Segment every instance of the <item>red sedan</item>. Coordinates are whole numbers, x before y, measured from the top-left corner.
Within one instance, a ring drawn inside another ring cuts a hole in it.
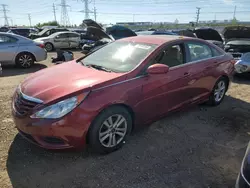
[[[127,135],[139,124],[147,124],[157,120],[172,111],[195,104],[206,102],[215,106],[221,103],[227,90],[234,69],[232,56],[216,46],[203,40],[176,36],[136,36],[116,41],[80,59],[38,71],[30,76],[19,85],[13,97],[12,110],[15,123],[20,134],[31,142],[44,148],[51,149],[77,148],[85,146],[87,142],[93,149],[99,152],[112,152],[123,145]]]

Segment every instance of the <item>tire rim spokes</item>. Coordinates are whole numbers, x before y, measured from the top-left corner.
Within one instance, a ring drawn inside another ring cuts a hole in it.
[[[21,65],[21,66],[25,67],[29,67],[31,65],[32,61],[33,61],[31,56],[27,55],[23,55],[19,57],[19,62]]]
[[[224,81],[219,81],[215,89],[214,94],[215,100],[216,102],[220,102],[222,99],[225,93],[226,86]]]
[[[104,121],[99,131],[99,140],[102,145],[106,147],[113,147],[117,145],[122,141],[126,134],[127,130],[127,122],[125,118],[121,115],[117,114],[111,116]]]

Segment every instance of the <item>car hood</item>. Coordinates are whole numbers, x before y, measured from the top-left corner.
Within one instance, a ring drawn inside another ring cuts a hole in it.
[[[51,38],[47,37],[41,37],[36,39],[33,41],[38,41],[49,40]]]
[[[219,41],[223,42],[223,40],[219,33],[216,30],[212,29],[195,29],[194,32],[198,38],[200,38],[206,40],[212,40]]]
[[[93,27],[97,28],[101,30],[103,30],[102,26],[93,20],[91,19],[85,19],[85,21],[84,19],[82,23],[87,27]]]
[[[241,38],[250,38],[250,27],[240,26],[233,26],[229,27],[225,27],[222,33],[223,34],[225,39],[227,40]]]
[[[86,67],[74,61],[65,63],[41,70],[27,77],[21,85],[21,91],[25,94],[29,96],[37,98],[44,101],[45,104],[65,96],[82,91],[89,91],[92,89],[104,86],[111,83],[113,81],[123,81],[124,79],[123,74],[119,73],[111,73],[98,70]]]
[[[89,36],[93,36],[92,35],[98,40],[105,39],[103,38],[108,39],[112,40],[110,36],[104,31],[100,29],[95,27],[89,26],[88,28],[87,26],[87,30],[86,34]]]
[[[123,26],[118,25],[114,25],[110,27],[108,27],[106,28],[106,32],[109,36],[110,35],[116,40],[123,38],[135,36],[137,36],[137,34],[135,32],[128,28]]]

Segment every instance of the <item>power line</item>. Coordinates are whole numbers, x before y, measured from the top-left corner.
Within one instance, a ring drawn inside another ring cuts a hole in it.
[[[3,4],[1,4],[2,8],[2,10],[0,11],[2,11],[4,15],[4,20],[6,21],[4,21],[6,26],[10,26],[9,25],[7,14],[7,11],[9,11],[5,8],[9,5]]]
[[[201,8],[200,7],[196,7],[197,10],[196,15],[197,13],[196,20],[196,26],[197,26],[199,21],[200,11]]]
[[[54,3],[53,4],[53,11],[54,15],[54,19],[57,23],[56,15],[56,11]]]
[[[68,13],[67,7],[68,7],[70,6],[66,4],[66,0],[61,0],[61,4],[58,6],[61,6],[61,25],[65,26],[69,26],[70,24]]]

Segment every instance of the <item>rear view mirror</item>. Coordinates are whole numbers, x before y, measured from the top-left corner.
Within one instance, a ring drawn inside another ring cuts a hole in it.
[[[156,64],[149,66],[147,70],[147,72],[149,75],[152,74],[166,74],[169,70],[169,66],[162,64]]]

